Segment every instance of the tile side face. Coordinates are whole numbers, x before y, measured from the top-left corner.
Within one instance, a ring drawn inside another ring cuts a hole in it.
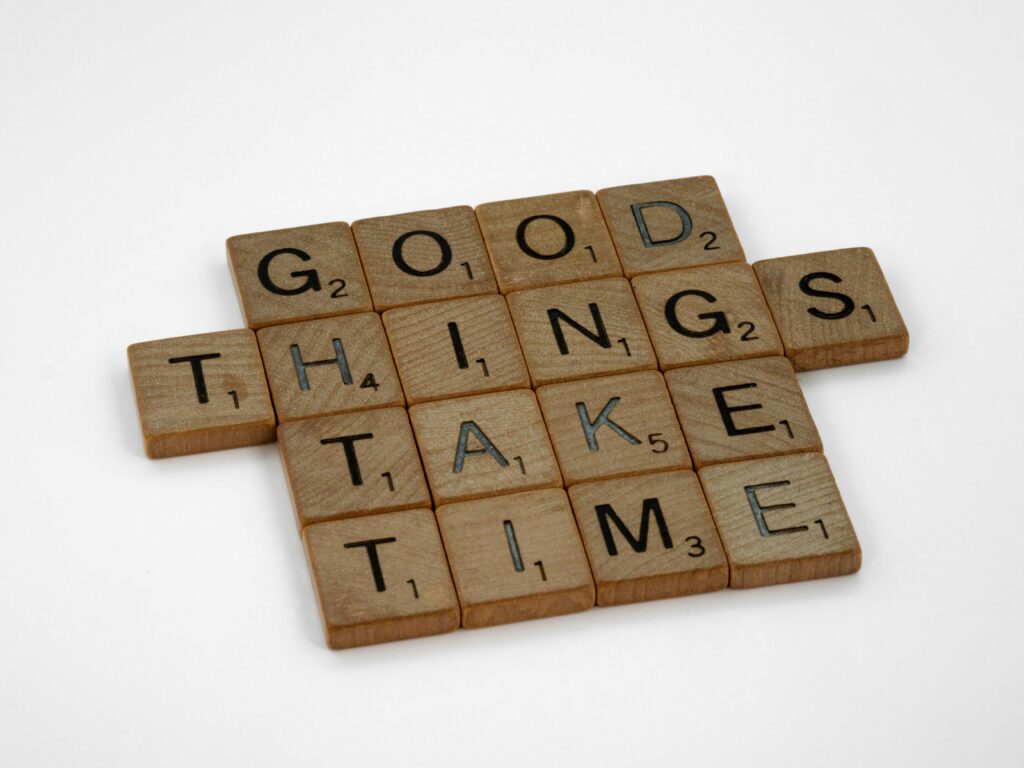
[[[817,452],[718,465],[702,469],[699,474],[730,563],[730,587],[744,588],[849,574],[858,570],[861,562],[860,546],[825,457]]]
[[[458,604],[433,512],[427,508],[339,521],[317,523],[304,529],[303,539],[328,645],[332,648],[347,648],[453,631],[459,627],[460,619]]]
[[[597,195],[626,276],[724,262],[745,261],[745,256],[716,182],[710,175],[623,186],[600,190]]]
[[[565,491],[558,489],[548,489],[446,505],[438,508],[438,521],[462,608],[464,628],[475,628],[586,610],[594,605],[594,584]]]
[[[271,325],[372,310],[370,298],[349,226],[342,222],[330,223],[234,236],[227,241],[228,260],[246,323],[250,328],[257,329]]]
[[[579,484],[568,490],[596,583],[598,605],[612,605],[707,592],[725,588],[728,582],[728,565],[697,476],[687,470]]]
[[[134,344],[128,348],[128,357],[146,452],[151,459],[273,442],[276,422],[255,337],[249,329],[195,335]]]
[[[779,329],[788,356],[799,371],[896,358],[906,354],[909,347],[909,334],[874,254],[869,248],[851,248],[760,261],[753,266]]]

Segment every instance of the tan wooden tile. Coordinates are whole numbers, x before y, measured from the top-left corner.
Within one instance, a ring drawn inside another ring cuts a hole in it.
[[[594,584],[566,494],[562,489],[547,489],[446,505],[438,508],[437,517],[462,610],[462,625],[468,629],[588,610],[595,600]]]
[[[497,285],[473,210],[467,206],[364,219],[353,223],[352,227],[375,307],[379,311],[411,304],[497,292]]]
[[[460,624],[459,606],[433,513],[430,509],[417,509],[344,520],[316,523],[305,528],[302,535],[319,606],[326,640],[329,647],[340,649],[444,633],[457,629]]]
[[[746,263],[731,263],[637,276],[631,282],[662,371],[690,365],[783,354],[783,346],[752,269]]]
[[[785,357],[771,357],[675,369],[666,373],[665,378],[695,465],[701,467],[711,464],[767,456],[821,450],[821,441],[790,363]]]
[[[826,459],[818,452],[718,465],[701,469],[699,474],[730,564],[730,586],[734,588],[754,587],[849,574],[857,571],[861,563],[860,547]]]
[[[260,330],[257,336],[278,417],[281,422],[299,418],[391,406],[403,406],[405,401],[380,318],[375,312],[268,327]]]
[[[712,176],[696,177],[629,185],[600,190],[597,196],[626,276],[630,277],[643,273],[724,262],[745,261],[745,256],[719,189]]]
[[[598,605],[614,605],[714,591],[725,588],[728,583],[728,564],[696,474],[689,471],[675,471],[592,482],[571,486],[569,494],[596,584]]]
[[[406,396],[411,404],[437,399],[517,388],[528,388],[531,382],[504,298],[500,296],[482,296],[418,305],[390,310],[382,315]]]
[[[534,392],[528,390],[507,391],[420,404],[410,407],[409,413],[435,503],[439,504],[538,488],[561,486],[561,478]]]
[[[564,481],[568,485],[596,479],[691,467],[690,457],[662,376],[657,371],[643,371],[545,386],[537,390],[537,395]]]
[[[591,191],[574,191],[484,204],[476,207],[476,214],[502,292],[621,275],[622,271],[596,198]]]
[[[349,226],[341,221],[323,224],[234,236],[227,240],[228,259],[246,324],[255,329],[276,324],[371,310],[371,300]]]
[[[620,277],[540,288],[509,294],[506,298],[523,350],[534,386],[621,372],[656,368],[655,356],[629,283]]]
[[[334,519],[342,519],[376,513],[431,506],[431,501],[406,411],[402,408],[383,409],[319,417],[283,423],[278,430],[281,455],[299,525]]]
[[[151,458],[161,458],[273,442],[276,421],[255,336],[250,330],[233,330],[131,344],[127,351],[146,454]]]
[[[850,248],[760,261],[753,266],[781,334],[787,355],[799,371],[896,358],[906,354],[909,346],[909,335],[874,253],[869,248]]]

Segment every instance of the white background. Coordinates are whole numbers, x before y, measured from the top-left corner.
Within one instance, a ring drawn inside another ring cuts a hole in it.
[[[484,3],[49,3],[0,1],[0,391],[4,415],[0,462],[0,760],[3,766],[720,765],[1021,765],[1024,760],[1024,639],[1021,490],[1024,184],[1021,143],[1024,14],[1020,2],[763,2],[525,3],[492,9]],[[800,375],[865,554],[856,577],[657,602],[344,652],[326,651],[275,445],[154,462],[143,457],[125,355],[131,342],[242,326],[222,247],[226,236],[257,230],[706,173],[716,175],[750,260],[858,244],[874,247],[911,331],[911,352],[904,360]]]

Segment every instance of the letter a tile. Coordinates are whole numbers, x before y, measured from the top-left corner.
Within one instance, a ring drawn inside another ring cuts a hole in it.
[[[536,488],[561,487],[561,478],[534,392],[527,390],[515,390],[421,404],[410,407],[410,416],[435,502],[439,504]]]
[[[128,357],[146,453],[151,458],[161,458],[273,442],[276,422],[255,336],[250,330],[235,330],[137,343],[128,347]]]
[[[598,605],[613,605],[714,591],[725,588],[728,582],[728,564],[696,474],[689,471],[677,471],[579,484],[568,491],[595,579]]]
[[[548,489],[440,506],[436,514],[462,609],[462,624],[468,629],[582,611],[593,607],[595,599],[594,584],[566,494],[562,489]]]
[[[347,648],[448,632],[458,628],[460,621],[459,607],[433,513],[430,509],[417,509],[345,520],[317,523],[305,528],[302,534],[328,646],[336,649]]]
[[[790,363],[785,357],[770,357],[675,369],[664,375],[695,465],[701,467],[712,464],[758,457],[821,450],[821,441]]]
[[[402,408],[383,409],[305,419],[282,424],[278,431],[280,450],[299,526],[321,521],[430,506],[430,498],[406,411]]]
[[[818,452],[718,465],[701,469],[699,474],[730,564],[730,586],[734,588],[754,587],[849,574],[859,570],[862,552],[826,459]]]

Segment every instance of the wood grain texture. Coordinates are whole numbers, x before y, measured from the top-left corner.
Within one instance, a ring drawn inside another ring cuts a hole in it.
[[[523,350],[534,386],[635,370],[653,369],[657,367],[655,355],[628,282],[620,277],[515,292],[506,297]]]
[[[591,191],[574,191],[477,205],[475,211],[502,293],[542,286],[622,275],[622,271],[596,198]]]
[[[684,366],[783,354],[783,346],[752,269],[746,263],[730,263],[642,275],[630,281],[662,370]]]
[[[561,486],[561,477],[534,393],[529,390],[508,391],[414,405],[410,409],[410,417],[435,503],[439,504],[538,488]]]
[[[281,455],[299,527],[315,522],[431,506],[430,497],[406,411],[402,408],[389,408],[286,422],[277,429]]]
[[[719,189],[713,177],[702,176],[630,185],[600,190],[597,196],[626,277],[639,274],[722,262],[745,261],[745,256]]]
[[[712,466],[701,469],[699,474],[730,564],[730,586],[734,588],[754,587],[849,574],[857,571],[861,563],[860,547],[826,459],[818,452]]]
[[[695,465],[701,467],[711,464],[768,456],[821,450],[821,441],[792,367],[785,357],[770,357],[675,369],[664,375]]]
[[[723,589],[728,585],[728,564],[696,474],[690,471],[675,471],[585,483],[570,487],[569,495],[596,584],[597,605],[607,606],[707,592]]]
[[[151,458],[161,458],[273,442],[276,421],[255,336],[250,330],[233,330],[137,343],[128,347],[127,353],[146,454]]]
[[[564,481],[567,485],[604,478],[691,467],[691,460],[662,375],[654,370],[541,386],[537,395]]]
[[[281,422],[308,417],[375,408],[405,405],[405,400],[380,318],[373,312],[268,327],[260,330],[257,336],[277,414]]]
[[[505,300],[500,296],[481,296],[399,308],[384,313],[383,320],[406,395],[411,404],[433,400],[530,386],[529,375]]]
[[[382,311],[404,305],[498,292],[497,285],[473,210],[468,205],[449,208],[365,219],[353,223],[352,227],[376,311]]]
[[[328,646],[335,650],[443,633],[457,629],[460,624],[459,606],[433,513],[430,509],[417,509],[345,520],[317,523],[304,528],[302,536]]]
[[[905,355],[909,347],[909,335],[874,253],[868,248],[850,248],[760,261],[753,266],[781,334],[787,355],[799,371],[896,358]]]
[[[349,226],[344,221],[234,236],[227,240],[228,261],[246,324],[254,329],[276,324],[371,310],[370,296]]]
[[[440,506],[437,511],[438,522],[462,610],[462,625],[466,628],[476,628],[582,611],[593,607],[595,600],[594,584],[566,494],[562,489],[548,489]]]

